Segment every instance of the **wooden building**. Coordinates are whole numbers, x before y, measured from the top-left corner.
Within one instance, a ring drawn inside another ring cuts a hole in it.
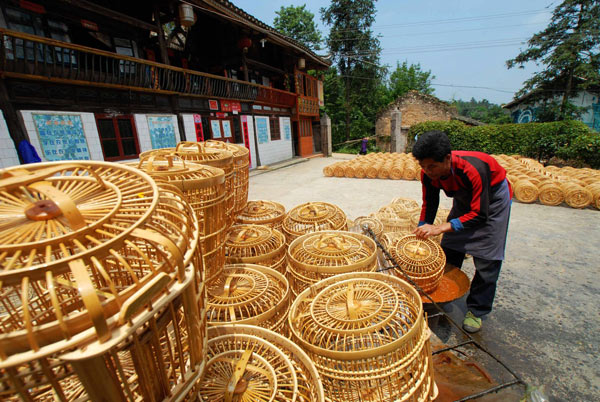
[[[305,72],[325,70],[330,63],[299,43],[285,36],[241,10],[227,0],[144,1],[136,0],[8,0],[0,3],[0,103],[0,166],[19,164],[15,150],[24,139],[30,142],[43,160],[89,159],[116,161],[134,159],[143,151],[170,146],[181,140],[193,141],[213,139],[243,144],[250,149],[253,167],[311,154],[322,149],[313,139],[313,124],[319,121],[319,106],[323,103],[322,82]]]

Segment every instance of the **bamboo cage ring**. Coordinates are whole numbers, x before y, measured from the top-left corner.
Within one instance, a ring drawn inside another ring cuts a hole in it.
[[[257,264],[266,266],[272,268],[285,275],[286,270],[285,265],[286,243],[285,236],[279,231],[263,225],[242,224],[233,226],[228,233],[228,237],[225,244],[226,256],[226,262],[231,264],[242,263]]]
[[[236,218],[236,222],[242,224],[255,224],[266,225],[278,230],[281,228],[283,220],[285,216],[285,207],[281,204],[273,201],[261,200],[253,200],[248,202],[245,208]]]
[[[347,218],[344,212],[338,207],[332,204],[323,202],[309,202],[295,207],[288,212],[284,218],[282,225],[282,230],[286,236],[287,241],[290,242],[297,237],[307,233],[323,230],[347,230]]]

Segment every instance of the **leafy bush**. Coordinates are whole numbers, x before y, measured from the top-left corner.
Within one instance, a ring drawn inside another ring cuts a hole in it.
[[[454,149],[480,151],[492,154],[518,154],[544,161],[556,156],[565,159],[579,160],[595,168],[600,168],[600,134],[591,130],[584,124],[578,121],[565,121],[545,123],[507,124],[479,126],[471,127],[457,121],[431,122],[422,123],[412,126],[408,135],[409,141],[427,131],[434,130],[440,130],[446,132]]]

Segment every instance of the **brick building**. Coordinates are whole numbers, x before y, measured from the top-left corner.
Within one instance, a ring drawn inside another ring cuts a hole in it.
[[[448,103],[441,100],[431,95],[424,94],[414,90],[412,90],[388,105],[388,107],[378,114],[376,125],[377,147],[384,152],[389,152],[390,148],[391,120],[391,115],[394,110],[399,110],[401,113],[401,134],[406,136],[411,126],[420,123],[430,121],[442,121],[459,120],[469,125],[481,125],[484,123],[458,115],[456,109]]]

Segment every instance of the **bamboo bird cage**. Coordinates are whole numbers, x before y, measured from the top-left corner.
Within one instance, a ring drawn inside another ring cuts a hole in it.
[[[325,398],[320,376],[311,360],[305,352],[285,337],[267,329],[249,325],[224,325],[209,328],[208,360],[206,373],[197,384],[198,400],[216,402],[242,401],[263,402],[275,401],[288,402],[324,402]]]
[[[226,266],[220,275],[207,282],[207,319],[209,325],[234,324],[244,324],[255,325],[270,329],[281,334],[287,334],[287,315],[289,307],[289,285],[285,276],[270,268],[254,264],[233,264]]]
[[[248,200],[249,180],[249,168],[250,164],[249,155],[249,149],[244,146],[221,141],[209,140],[204,143],[206,147],[230,151],[233,156],[233,160],[234,178],[233,182],[234,200],[234,216],[236,216],[243,211],[246,206]]]
[[[236,223],[243,224],[254,224],[265,225],[273,228],[274,229],[281,230],[282,223],[285,216],[285,207],[281,204],[273,201],[259,200],[254,201],[249,201],[243,211],[238,214],[236,218]]]
[[[296,206],[286,214],[282,223],[282,230],[287,239],[288,244],[296,238],[304,234],[324,230],[347,230],[347,218],[344,212],[338,207],[332,204],[323,202],[310,202]]]
[[[294,297],[298,295],[306,288],[322,279],[338,274],[359,271],[375,271],[378,265],[377,256],[377,247],[374,241],[369,237],[358,233],[338,231],[321,231],[303,235],[294,240],[290,245],[287,252],[288,276]]]
[[[228,237],[225,245],[226,255],[226,262],[230,264],[237,264],[241,263],[250,264],[258,264],[272,268],[284,275],[286,274],[286,266],[285,262],[286,254],[286,245],[285,236],[279,231],[266,226],[245,224],[243,225],[234,225],[228,233]]]
[[[403,270],[424,292],[429,293],[435,290],[441,281],[446,263],[446,258],[441,246],[432,240],[428,239],[424,240],[417,239],[415,235],[408,235],[403,237],[394,239],[390,239],[389,252]],[[402,276],[401,272],[394,271],[398,276]]]
[[[158,150],[141,157],[139,162],[135,162],[131,164],[144,171],[156,180],[170,184],[180,190],[197,215],[200,226],[200,234],[203,264],[197,268],[201,268],[205,279],[211,278],[221,270],[225,263],[225,250],[226,232],[228,228],[226,197],[225,175],[222,169],[198,164],[181,159],[178,155],[170,151],[164,151]]]
[[[200,313],[204,304],[203,281],[193,267],[200,263],[198,223],[193,212],[180,194],[158,186],[147,174],[125,165],[88,161],[33,164],[1,170],[0,225],[0,333],[1,399],[69,400],[84,399],[136,400],[143,397],[145,390],[153,389],[147,396],[172,395],[199,376],[204,363],[203,352],[206,324]],[[157,353],[146,362],[155,364],[151,369],[133,357],[135,353],[151,354],[158,343],[180,348],[177,354]],[[148,382],[141,376],[153,368],[156,377]],[[132,345],[132,338],[142,340]]]
[[[394,276],[380,273],[359,272],[339,275],[325,279],[304,290],[295,300],[290,308],[289,321],[293,341],[309,355],[321,376],[326,398],[331,401],[431,401],[435,399],[437,391],[434,381],[429,329],[425,320],[420,296],[408,283]]]
[[[361,234],[362,228],[365,227],[369,228],[374,234],[377,239],[379,239],[383,233],[384,227],[380,220],[374,217],[363,216],[359,216],[354,220],[353,225],[358,231],[359,229]]]

